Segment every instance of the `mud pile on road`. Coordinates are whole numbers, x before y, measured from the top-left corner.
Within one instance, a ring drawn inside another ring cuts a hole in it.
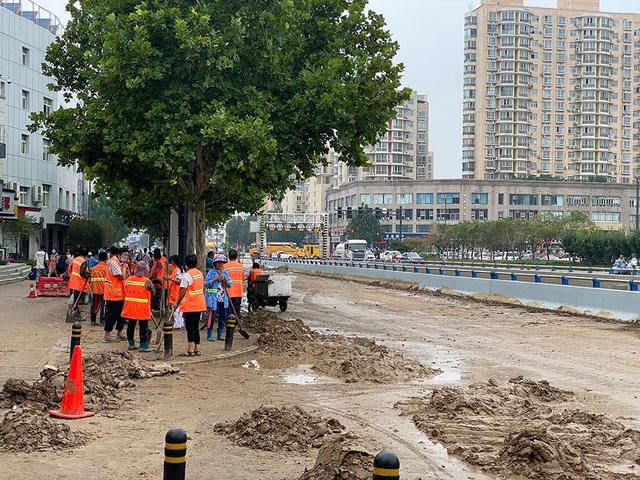
[[[261,407],[243,416],[235,422],[221,423],[215,425],[214,430],[217,434],[225,435],[236,444],[254,449],[258,449],[270,451],[295,451],[304,452],[312,448],[319,448],[329,436],[341,433],[345,428],[337,419],[328,419],[310,414],[298,406],[285,406],[281,407],[265,406]]]
[[[366,480],[370,479],[373,465],[373,456],[364,448],[357,443],[357,438],[349,435],[341,435],[325,442],[319,452],[315,463],[312,469],[305,471],[299,480]]]
[[[156,365],[136,359],[128,352],[105,352],[88,355],[83,358],[83,372],[85,403],[87,409],[94,411],[106,410],[118,408],[123,402],[118,390],[135,386],[133,379],[141,379],[170,374],[178,373],[180,369],[165,363]],[[42,371],[39,379],[31,383],[18,379],[8,379],[0,393],[0,408],[10,408],[17,405],[43,411],[59,405],[64,390],[66,371],[53,366],[48,365]]]
[[[464,388],[442,387],[433,390],[430,395],[397,404],[403,414],[412,416],[414,423],[431,438],[443,444],[450,453],[491,474],[503,478],[510,478],[516,475],[539,479],[609,479],[624,478],[624,470],[631,474],[640,462],[640,431],[628,429],[621,423],[607,416],[594,414],[581,410],[573,393],[556,388],[545,381],[534,381],[518,377],[501,383],[491,379],[487,382],[474,384]]]
[[[8,412],[0,424],[0,450],[27,453],[52,449],[59,450],[85,444],[88,439],[86,435],[72,432],[67,424],[50,419],[46,413],[35,411],[29,408],[18,408]]]
[[[249,316],[249,322],[259,334],[258,343],[260,355],[294,357],[313,364],[313,369],[319,373],[343,379],[348,383],[370,382],[375,383],[391,383],[432,376],[439,372],[421,364],[368,339],[360,338],[350,338],[339,335],[326,335],[313,331],[300,320],[284,320],[272,312],[260,311]]]

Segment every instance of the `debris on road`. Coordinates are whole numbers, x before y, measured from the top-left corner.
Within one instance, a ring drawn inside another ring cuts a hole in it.
[[[443,386],[435,389],[427,397],[415,398],[397,404],[403,415],[411,415],[417,427],[434,440],[442,443],[450,453],[498,477],[510,478],[516,475],[539,479],[597,478],[602,479],[633,478],[634,470],[640,462],[640,431],[629,429],[619,422],[605,415],[592,414],[576,408],[577,401],[573,393],[556,388],[545,381],[534,381],[518,377],[502,383],[492,379],[486,382],[472,384],[464,388]]]
[[[167,363],[154,364],[135,359],[129,352],[104,352],[88,355],[83,358],[83,372],[85,405],[88,410],[99,411],[119,408],[122,402],[118,390],[136,386],[132,379],[142,379],[178,373],[180,369]],[[66,372],[54,366],[47,365],[41,373],[41,378],[31,383],[18,379],[8,379],[0,393],[0,407],[9,408],[18,405],[44,411],[48,409],[59,405],[64,389]]]
[[[366,480],[370,479],[373,466],[373,455],[369,453],[366,449],[356,443],[357,437],[348,434],[339,436],[327,441],[322,447],[319,452],[315,463],[312,469],[305,471],[299,480]]]
[[[37,412],[28,408],[17,408],[8,412],[0,424],[0,450],[27,453],[52,449],[56,450],[74,447],[85,444],[88,440],[87,436],[80,433],[73,432],[67,424],[53,420],[45,412]]]
[[[440,372],[424,365],[365,338],[350,338],[340,335],[326,335],[313,331],[300,320],[286,320],[279,317],[274,313],[263,310],[253,313],[249,320],[259,334],[258,345],[260,354],[310,358],[315,360],[312,369],[323,374],[343,379],[348,383],[368,382],[373,383],[389,383],[406,381],[418,378],[430,377]]]
[[[258,449],[270,451],[295,451],[304,452],[312,448],[317,448],[321,446],[327,437],[341,433],[345,428],[337,419],[328,419],[310,414],[297,406],[285,406],[281,407],[267,406],[262,406],[257,409],[244,415],[238,421],[218,424],[213,428],[216,433],[226,436],[236,444],[254,449]]]

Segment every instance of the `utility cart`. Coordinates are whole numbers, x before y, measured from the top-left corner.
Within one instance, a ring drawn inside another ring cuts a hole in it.
[[[265,274],[257,277],[253,285],[253,292],[250,291],[249,306],[252,310],[256,310],[261,307],[278,305],[281,311],[286,311],[288,305],[288,301],[292,294],[292,287],[291,276],[282,274]]]

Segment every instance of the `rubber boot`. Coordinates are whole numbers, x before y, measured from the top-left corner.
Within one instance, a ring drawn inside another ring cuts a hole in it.
[[[214,341],[213,334],[213,329],[211,328],[207,330],[207,341]]]
[[[140,348],[139,351],[142,352],[151,352],[154,351],[150,348],[149,347],[149,342],[145,342],[140,344]]]
[[[128,350],[136,350],[139,349],[135,346],[135,342],[133,341],[128,341]]]
[[[224,329],[220,328],[218,328],[217,331],[217,340],[219,340],[224,341],[223,332]]]

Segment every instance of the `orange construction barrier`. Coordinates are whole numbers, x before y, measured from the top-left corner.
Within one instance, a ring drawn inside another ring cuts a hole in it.
[[[54,417],[65,419],[79,419],[93,416],[95,412],[88,412],[84,410],[83,384],[82,361],[82,353],[81,348],[78,344],[74,349],[62,399],[60,411],[49,410],[49,414]]]
[[[70,297],[70,292],[68,288],[67,281],[60,277],[39,277],[37,287],[37,295],[45,297]]]
[[[27,297],[28,298],[37,298],[38,296],[35,288],[33,283],[31,283],[30,286],[30,291]]]

